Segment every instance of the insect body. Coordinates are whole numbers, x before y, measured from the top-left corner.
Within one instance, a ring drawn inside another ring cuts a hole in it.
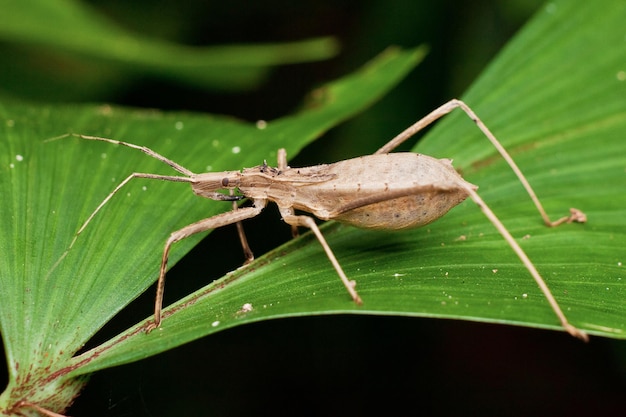
[[[233,210],[194,223],[172,233],[165,243],[155,301],[154,320],[145,327],[148,332],[160,326],[162,302],[169,251],[173,244],[193,234],[235,223],[248,261],[252,258],[240,221],[259,215],[269,201],[276,203],[284,221],[295,229],[300,226],[310,228],[319,241],[354,302],[362,304],[353,281],[349,280],[312,217],[294,214],[296,209],[307,212],[323,220],[337,220],[360,228],[377,229],[401,229],[422,226],[436,220],[469,196],[481,209],[510,245],[540,287],[565,330],[576,337],[587,341],[587,334],[571,325],[536,268],[504,226],[476,192],[477,187],[464,180],[454,169],[449,159],[439,159],[415,153],[389,153],[419,130],[456,108],[460,107],[477,125],[515,172],[536,206],[547,226],[555,226],[565,222],[586,222],[584,214],[576,209],[570,209],[570,215],[553,222],[548,217],[532,189],[515,163],[493,135],[468,106],[458,100],[451,100],[411,126],[372,155],[341,161],[331,164],[300,168],[289,168],[284,149],[278,151],[278,165],[275,169],[266,164],[237,171],[196,174],[150,149],[121,141],[90,136],[77,135],[84,139],[110,142],[137,149],[169,165],[184,176],[171,176],[134,172],[118,185],[93,212],[78,231],[70,247],[96,214],[120,188],[134,178],[145,178],[190,183],[194,193],[213,200],[234,202],[246,198],[253,200],[253,206],[240,208],[233,204]]]
[[[244,196],[255,199],[266,199],[277,203],[281,210],[296,209],[308,212],[323,220],[335,220],[361,228],[376,229],[401,229],[422,226],[437,219],[466,198],[468,194],[460,184],[473,188],[478,188],[463,180],[452,167],[450,160],[441,160],[415,153],[397,153],[364,156],[331,164],[304,168],[287,168],[266,170],[263,166],[243,170],[236,185]]]

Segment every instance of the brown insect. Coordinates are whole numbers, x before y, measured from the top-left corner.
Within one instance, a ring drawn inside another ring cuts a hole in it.
[[[508,231],[476,192],[477,187],[466,181],[455,171],[449,159],[439,159],[416,153],[388,153],[424,127],[459,107],[472,119],[505,159],[525,187],[547,226],[553,227],[566,222],[586,222],[585,214],[576,209],[570,209],[570,215],[553,222],[549,218],[528,182],[513,160],[489,130],[466,104],[458,100],[451,100],[433,111],[397,136],[373,154],[330,164],[301,168],[289,168],[284,148],[278,151],[278,165],[275,169],[266,164],[237,171],[213,172],[196,174],[148,148],[121,141],[84,135],[75,135],[83,139],[103,141],[138,149],[150,156],[167,164],[185,176],[173,176],[144,173],[132,173],[111,192],[85,221],[75,236],[71,246],[101,208],[126,184],[134,178],[143,178],[190,183],[194,194],[214,200],[233,202],[233,210],[196,222],[172,233],[165,243],[157,286],[153,321],[146,325],[147,333],[160,325],[168,255],[174,243],[194,234],[236,223],[247,262],[252,261],[253,257],[240,222],[258,215],[269,201],[276,203],[284,221],[296,231],[301,226],[309,228],[314,233],[354,302],[358,304],[363,303],[355,288],[356,284],[347,277],[312,217],[294,214],[295,209],[309,213],[322,220],[334,220],[367,229],[403,229],[425,225],[439,218],[469,196],[495,226],[518,256],[540,287],[565,330],[577,338],[588,340],[587,334],[570,324],[545,282],[533,264]],[[238,208],[236,202],[245,198],[252,199],[253,207]]]

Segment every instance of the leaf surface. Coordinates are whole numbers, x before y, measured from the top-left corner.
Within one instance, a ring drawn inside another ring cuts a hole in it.
[[[566,214],[571,206],[581,209],[590,217],[587,224],[567,224],[554,229],[546,228],[519,182],[476,127],[459,111],[443,120],[415,150],[439,157],[451,157],[467,180],[480,186],[479,192],[532,259],[571,322],[593,335],[625,338],[623,248],[626,241],[623,214],[626,159],[620,139],[626,131],[625,68],[626,50],[607,46],[623,43],[624,6],[617,2],[609,9],[564,2],[555,2],[542,10],[500,55],[464,98],[514,156],[553,218]],[[471,201],[466,201],[441,219],[425,228],[395,233],[364,231],[332,223],[322,230],[349,277],[356,280],[364,306],[353,305],[316,240],[309,236],[297,239],[172,306],[161,330],[146,336],[134,329],[78,360],[98,352],[98,358],[84,370],[133,360],[161,351],[161,344],[171,347],[203,335],[245,323],[276,318],[318,314],[374,314],[437,317],[510,324],[561,330],[558,321],[533,279],[497,231]],[[242,306],[249,304],[254,308],[250,312]]]
[[[45,396],[61,387],[70,372],[82,373],[79,369],[96,358],[91,355],[87,361],[71,358],[103,325],[156,280],[164,241],[170,232],[198,220],[230,209],[230,204],[204,200],[194,195],[186,184],[139,179],[131,181],[97,214],[81,234],[72,242],[79,228],[113,188],[133,172],[176,174],[166,165],[134,149],[67,136],[68,131],[126,140],[151,148],[195,172],[233,170],[262,164],[264,160],[275,161],[278,147],[284,146],[293,155],[325,131],[371,104],[403,78],[424,57],[424,47],[407,51],[390,49],[359,71],[317,89],[298,114],[257,126],[228,118],[185,113],[167,113],[100,106],[38,105],[6,101],[0,105],[0,156],[0,187],[3,196],[10,196],[0,208],[0,250],[7,255],[0,258],[0,325],[10,370],[10,386],[0,399],[1,409],[6,409],[18,399],[26,398],[35,403],[49,403]],[[170,265],[174,264],[206,234],[200,234],[180,242],[171,254]],[[172,344],[157,342],[160,352]]]

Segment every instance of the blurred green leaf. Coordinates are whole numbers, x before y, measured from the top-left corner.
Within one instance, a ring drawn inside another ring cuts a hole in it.
[[[26,5],[22,1],[4,0],[0,17],[0,38],[12,46],[4,53],[12,58],[4,61],[5,71],[22,82],[17,85],[4,85],[8,90],[29,88],[24,78],[26,72],[27,79],[43,88],[41,77],[45,77],[45,83],[58,83],[62,86],[81,84],[84,91],[87,83],[96,88],[98,83],[107,88],[122,81],[118,70],[137,75],[155,75],[173,79],[196,87],[223,90],[249,89],[259,84],[267,74],[272,66],[328,59],[337,53],[339,47],[333,38],[328,37],[285,43],[196,47],[177,44],[132,33],[119,26],[83,2],[72,0],[29,0]],[[15,71],[22,59],[41,72],[30,69]],[[36,94],[36,89],[30,88],[31,93]]]

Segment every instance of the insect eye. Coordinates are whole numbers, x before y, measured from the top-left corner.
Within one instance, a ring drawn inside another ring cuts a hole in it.
[[[227,178],[223,178],[221,182],[221,183],[223,187],[227,187],[229,184],[229,179]]]

